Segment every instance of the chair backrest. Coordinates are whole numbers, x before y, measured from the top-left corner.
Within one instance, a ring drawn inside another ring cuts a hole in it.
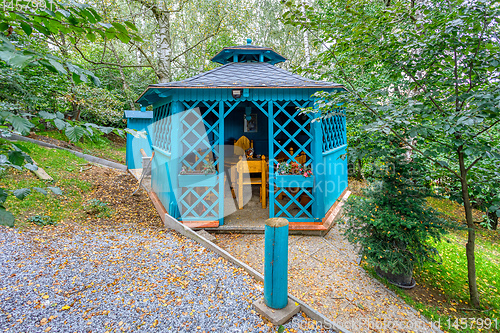
[[[298,163],[302,165],[304,165],[305,164],[307,160],[306,157],[307,156],[303,150],[301,153],[301,154],[295,157],[294,160]],[[293,155],[293,147],[290,147],[289,149],[289,153],[292,157]]]
[[[264,184],[267,182],[268,164],[264,155],[262,155],[260,160],[242,160],[242,156],[237,164],[237,170],[240,175],[244,173],[260,173],[260,175]],[[254,176],[249,178],[255,178]]]
[[[244,155],[246,150],[250,148],[253,148],[253,140],[249,140],[246,136],[242,136],[237,140],[234,141],[234,154],[237,155]]]

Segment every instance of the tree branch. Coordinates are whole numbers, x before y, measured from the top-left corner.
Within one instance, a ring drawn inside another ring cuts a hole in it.
[[[220,26],[222,22],[222,19],[218,24],[217,29],[215,32],[200,40],[198,42],[186,49],[182,52],[171,59],[173,61],[185,54],[207,40],[215,36],[216,36],[220,29]]]
[[[129,68],[150,68],[153,66],[149,65],[123,65],[115,63],[111,63],[100,61],[99,62],[93,61],[85,57],[85,56],[82,51],[78,48],[76,44],[75,43],[74,47],[84,60],[92,64],[97,65],[103,65],[116,67]]]
[[[478,157],[477,159],[472,162],[470,166],[466,168],[467,173],[477,162],[481,160],[481,157]]]

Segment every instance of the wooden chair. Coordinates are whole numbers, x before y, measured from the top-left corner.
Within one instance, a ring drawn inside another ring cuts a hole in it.
[[[234,155],[244,155],[246,150],[250,148],[253,148],[253,140],[249,140],[246,136],[241,136],[238,140],[234,140]],[[235,148],[238,147],[240,148]]]
[[[241,157],[237,165],[238,181],[237,179],[238,193],[238,203],[239,209],[243,209],[243,185],[260,185],[260,201],[262,204],[262,208],[266,208],[267,204],[266,202],[267,196],[267,183],[268,165],[264,155],[262,155],[261,160],[257,160],[243,161]],[[260,175],[258,177],[254,176],[253,178],[251,174],[258,174]],[[245,173],[250,175],[250,177],[244,177]]]
[[[307,160],[306,158],[306,154],[303,150],[302,153],[294,158],[295,161],[300,164],[303,165],[305,164]],[[293,147],[290,147],[289,150],[290,155],[293,156]]]

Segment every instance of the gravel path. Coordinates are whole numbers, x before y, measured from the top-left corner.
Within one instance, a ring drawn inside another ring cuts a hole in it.
[[[247,273],[190,240],[174,232],[150,229],[136,230],[129,228],[113,229],[60,225],[22,233],[0,226],[0,327],[1,331],[26,332],[117,332],[121,331],[158,332],[176,331],[187,332],[267,332],[278,329],[267,325],[251,306],[253,301],[262,297],[262,285],[253,280]],[[284,326],[288,332],[304,331],[298,325],[309,320],[300,314]]]

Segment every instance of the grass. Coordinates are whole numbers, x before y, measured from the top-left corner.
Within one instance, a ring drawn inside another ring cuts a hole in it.
[[[39,179],[32,173],[26,170],[20,171],[10,168],[8,172],[4,171],[0,180],[0,187],[11,189],[16,189],[28,187],[41,187],[46,189],[49,186],[55,186],[61,188],[63,195],[57,196],[49,192],[46,196],[35,191],[23,200],[19,200],[13,196],[9,196],[6,202],[7,209],[13,213],[16,217],[16,225],[21,228],[29,227],[28,218],[35,215],[42,215],[49,216],[53,221],[58,222],[65,219],[71,219],[78,217],[76,212],[81,212],[81,204],[82,194],[89,191],[93,184],[74,176],[86,161],[77,157],[69,152],[56,149],[49,149],[27,142],[21,142],[17,144],[23,146],[30,150],[30,155],[40,167],[44,169],[49,175],[53,177],[54,181],[44,181]]]
[[[112,160],[121,163],[125,163],[126,153],[126,145],[121,143],[114,142],[102,135],[94,135],[92,139],[85,137],[81,139],[81,141],[75,143],[75,146],[80,147],[83,153],[98,157]],[[65,135],[58,131],[39,131],[35,134],[67,142],[67,139]]]
[[[477,225],[475,255],[477,282],[482,308],[479,312],[470,308],[467,271],[467,261],[465,253],[465,245],[467,241],[467,233],[463,208],[460,204],[443,198],[428,198],[428,202],[431,207],[441,212],[445,217],[456,225],[457,229],[450,230],[448,235],[441,242],[434,244],[442,259],[442,263],[426,263],[421,267],[414,268],[414,276],[418,284],[418,291],[406,291],[394,286],[377,276],[372,268],[364,267],[372,276],[382,281],[387,287],[395,292],[409,304],[431,321],[440,321],[441,329],[450,332],[475,332],[482,331],[477,328],[470,328],[471,321],[467,320],[469,327],[465,329],[459,326],[454,327],[456,319],[465,318],[498,319],[498,325],[496,329],[482,330],[489,332],[500,332],[500,246],[500,231],[488,230]],[[353,181],[354,193],[359,194],[363,184]],[[473,212],[475,222],[480,222],[482,214],[479,210]]]

